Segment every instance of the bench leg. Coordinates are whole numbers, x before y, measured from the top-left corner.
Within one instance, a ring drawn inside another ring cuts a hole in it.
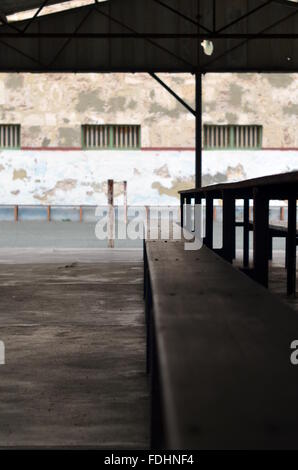
[[[245,197],[244,201],[243,218],[243,264],[244,268],[248,268],[249,266],[249,199]]]
[[[146,293],[147,285],[146,281],[147,265],[147,259],[146,246],[146,242],[144,238],[143,243],[143,297],[144,301],[146,297]]]
[[[148,266],[148,261],[147,257],[146,244],[144,240],[144,290],[145,312],[146,338],[146,372],[149,373],[150,371],[150,366],[151,358],[150,360],[151,348],[151,325],[152,295],[151,288],[149,271]]]
[[[190,233],[192,230],[192,211],[191,200],[192,200],[191,196],[186,196],[185,201],[186,205],[184,227],[185,225],[186,231],[187,229]]]
[[[269,233],[268,250],[268,259],[271,260],[273,259],[273,238],[271,234]]]
[[[151,365],[151,361],[152,339],[152,295],[150,281],[149,271],[147,268],[146,277],[146,287],[145,308],[145,312],[146,334],[146,371],[148,375],[150,373]]]
[[[259,190],[254,190],[254,230],[253,234],[254,238],[254,279],[265,287],[268,287],[268,252],[269,230],[269,201],[265,194],[264,194]]]
[[[158,359],[158,355],[156,345],[153,321],[152,323],[152,346],[151,353],[150,388],[151,405],[150,428],[150,449],[155,450],[160,450],[165,448],[165,438],[164,431],[163,410],[162,393],[160,379],[160,375]]]
[[[184,195],[181,194],[180,197],[180,220],[181,226],[183,229],[184,223]]]
[[[232,263],[233,259],[235,255],[235,198],[230,194],[224,191],[223,200],[223,249],[222,251],[224,259]]]
[[[287,246],[287,295],[295,295],[296,291],[296,226],[297,220],[296,197],[294,196],[288,199],[288,223]]]
[[[206,227],[205,244],[208,248],[212,249],[213,247],[213,197],[207,194],[206,197]]]

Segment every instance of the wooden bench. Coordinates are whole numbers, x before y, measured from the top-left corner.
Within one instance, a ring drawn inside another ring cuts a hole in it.
[[[298,338],[298,317],[291,309],[262,286],[246,276],[205,246],[199,251],[185,251],[181,241],[151,241],[145,243],[145,290],[148,339],[148,357],[152,388],[152,449],[298,449],[298,367],[290,363],[291,343]]]

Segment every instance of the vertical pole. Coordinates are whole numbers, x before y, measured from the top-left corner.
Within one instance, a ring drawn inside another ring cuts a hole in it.
[[[18,214],[19,210],[18,205],[15,205],[14,212],[14,219],[16,223],[18,220]]]
[[[268,287],[268,251],[269,229],[269,202],[268,198],[260,189],[256,188],[253,193],[254,195],[254,233],[253,231],[254,241],[253,245],[254,251],[254,279],[265,287]]]
[[[127,181],[124,181],[123,184],[123,188],[124,204],[124,222],[126,226],[127,224],[127,193]]]
[[[200,188],[202,185],[202,75],[198,70],[196,73],[196,144],[195,167],[195,182],[196,188]]]
[[[108,247],[110,248],[114,248],[114,180],[109,179],[108,182]]]
[[[294,195],[289,198],[288,203],[288,222],[287,245],[287,295],[291,295],[295,296],[296,292],[296,235],[297,227],[296,229],[297,218],[296,199],[296,195]]]
[[[47,219],[49,223],[51,220],[51,207],[50,204],[47,208]]]
[[[80,206],[80,220],[81,224],[83,220],[83,213],[82,206]]]

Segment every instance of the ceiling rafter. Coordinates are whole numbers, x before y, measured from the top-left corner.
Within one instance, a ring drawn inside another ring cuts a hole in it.
[[[0,43],[41,67],[37,68],[23,60],[16,60],[17,70],[56,70],[93,70],[97,67],[102,70],[111,67],[111,71],[124,70],[149,71],[153,73],[173,70],[195,73],[198,69],[205,73],[215,71],[247,71],[267,69],[272,70],[298,70],[298,59],[295,53],[294,45],[298,37],[297,24],[293,20],[298,11],[298,3],[273,0],[259,0],[256,6],[256,1],[239,0],[239,8],[235,8],[233,0],[190,0],[186,3],[175,0],[144,0],[144,9],[137,0],[112,0],[100,3],[95,0],[93,4],[40,17],[41,10],[49,4],[61,2],[49,0],[39,0],[37,10],[32,18],[14,24],[3,21],[0,27]],[[214,41],[214,55],[207,58],[199,44],[201,40]],[[92,17],[82,29],[92,9],[104,18],[97,21]],[[6,57],[3,51],[0,55],[0,71],[6,71]],[[63,61],[56,61],[73,39],[76,43],[63,57]],[[36,57],[31,57],[30,53],[35,50],[41,52],[43,63]],[[121,56],[127,44],[119,40],[126,41],[130,52]],[[12,66],[12,54],[8,53],[9,70]],[[106,50],[111,50],[113,54],[112,63]],[[90,54],[84,54],[85,43],[90,50]],[[94,58],[99,54],[101,56],[96,67]],[[59,39],[65,39],[65,43],[61,46]],[[199,16],[197,8],[199,4],[201,8]],[[113,28],[111,24],[116,24],[120,28]],[[234,52],[244,47],[243,52]],[[266,15],[260,13],[266,8]],[[14,3],[3,0],[8,5]],[[231,41],[235,41],[235,45],[231,47]],[[151,51],[150,45],[157,50]],[[141,53],[141,60],[136,56]],[[51,60],[50,53],[55,54]],[[225,59],[233,53],[233,57]],[[290,10],[290,15],[284,16]],[[231,4],[231,11],[227,10]]]

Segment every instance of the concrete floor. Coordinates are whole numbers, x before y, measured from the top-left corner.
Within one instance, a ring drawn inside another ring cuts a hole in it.
[[[145,334],[142,289],[143,274],[141,241],[124,249],[105,250],[103,243],[98,243],[94,234],[94,224],[62,223],[21,223],[0,223],[0,340],[6,343],[6,364],[0,367],[0,446],[64,446],[93,446],[114,449],[147,448],[149,444],[149,392],[148,379],[145,373]],[[270,269],[270,288],[298,310],[298,301],[285,297],[285,278],[283,245],[278,241],[274,255],[274,267]],[[241,233],[237,230],[237,247],[241,241]]]
[[[142,264],[134,260],[130,263],[115,259],[113,263],[66,264],[60,263],[42,264],[0,264],[0,340],[4,341],[6,349],[6,364],[0,367],[0,446],[92,446],[115,449],[148,448],[149,420],[149,394],[148,381],[145,371],[145,342],[144,311],[142,295]]]

